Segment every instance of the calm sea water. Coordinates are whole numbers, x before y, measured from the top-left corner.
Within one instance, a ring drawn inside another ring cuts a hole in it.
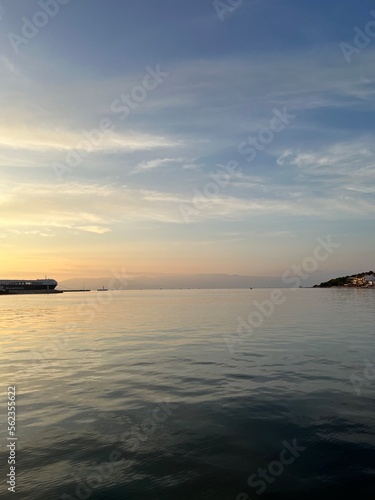
[[[375,391],[374,290],[283,290],[283,303],[250,316],[253,326],[247,323],[249,314],[258,311],[254,303],[268,301],[272,290],[182,290],[97,292],[48,296],[0,296],[1,451],[0,455],[1,497],[33,500],[74,499],[185,500],[308,499],[375,498],[375,445],[374,398]],[[16,495],[7,492],[6,392],[9,385],[17,387],[17,406]]]

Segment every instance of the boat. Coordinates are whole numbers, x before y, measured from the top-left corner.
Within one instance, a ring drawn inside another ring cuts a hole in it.
[[[108,289],[104,287],[104,284],[103,287],[96,290],[99,291],[108,291]]]
[[[2,294],[9,293],[13,294],[32,293],[59,293],[59,291],[54,290],[58,284],[57,280],[49,279],[25,280],[16,280],[0,280],[0,291]]]

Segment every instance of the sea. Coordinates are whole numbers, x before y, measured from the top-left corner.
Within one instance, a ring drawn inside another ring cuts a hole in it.
[[[375,498],[375,340],[374,289],[314,289],[138,290],[37,295],[0,296],[0,498],[36,500],[252,500]]]

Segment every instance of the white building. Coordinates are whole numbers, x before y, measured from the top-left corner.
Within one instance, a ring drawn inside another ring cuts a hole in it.
[[[375,276],[373,275],[368,275],[370,276],[366,276],[367,285],[370,286],[375,286]]]

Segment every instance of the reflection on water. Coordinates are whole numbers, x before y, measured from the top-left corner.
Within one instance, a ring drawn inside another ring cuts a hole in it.
[[[248,322],[249,314],[270,297],[271,290],[259,290],[190,290],[136,291],[30,296],[0,297],[0,373],[3,386],[1,404],[5,408],[5,392],[8,385],[17,385],[18,399],[17,498],[34,499],[216,499],[244,500],[257,497],[257,490],[265,499],[338,498],[345,493],[354,497],[372,498],[375,491],[373,462],[375,449],[374,422],[372,415],[375,384],[374,309],[375,293],[370,290],[285,290],[286,300],[257,326],[239,329],[241,321]],[[305,448],[292,463],[277,466],[286,441]],[[7,454],[2,447],[0,461],[6,465]],[[6,496],[4,476],[1,485],[2,498]],[[5,419],[1,423],[1,436],[5,436]]]

